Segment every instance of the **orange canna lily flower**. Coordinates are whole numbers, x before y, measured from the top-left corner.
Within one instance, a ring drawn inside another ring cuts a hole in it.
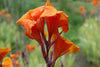
[[[15,66],[19,66],[19,62],[17,60],[13,63],[15,63]]]
[[[57,28],[61,27],[63,32],[67,32],[69,30],[68,21],[68,17],[69,19],[68,15],[67,15],[62,11],[57,11],[52,5],[49,0],[47,0],[47,1],[45,5],[32,10],[30,10],[24,15],[15,23],[17,23],[22,24],[20,25],[24,26],[25,30],[25,33],[29,38],[34,39],[40,44],[42,53],[43,55],[43,59],[44,57],[45,61],[47,64],[48,66],[49,61],[48,63],[49,53],[50,48],[53,44],[53,62],[56,62],[55,61],[56,59],[65,54],[74,53],[76,54],[80,49],[79,47],[74,44],[69,40],[65,39],[65,38],[60,36],[62,32],[59,33],[59,29]],[[45,22],[47,25],[48,35],[49,36],[47,41],[44,35],[45,34],[44,30],[44,26]],[[35,49],[35,45],[34,47],[30,45],[25,46],[27,47],[27,51],[29,52],[34,49]],[[79,8],[82,14],[84,14],[86,12],[84,7],[83,6],[79,7]],[[53,64],[52,62],[52,67],[54,67],[54,63]],[[52,59],[50,59],[50,61],[51,63]],[[52,56],[52,51],[51,54]]]
[[[15,59],[19,57],[18,56],[17,54],[10,54],[10,57]]]
[[[84,6],[80,6],[79,9],[82,10],[84,9]]]
[[[27,51],[29,52],[33,50],[35,50],[36,46],[29,45],[25,46],[27,47]]]
[[[81,6],[79,7],[80,13],[80,14],[84,14],[86,11],[84,7],[85,6]]]
[[[2,67],[13,67],[12,62],[12,61],[9,57],[5,57],[3,60],[2,65]]]
[[[0,48],[0,62],[4,56],[12,50],[8,47],[4,48]]]
[[[97,6],[98,5],[98,1],[96,0],[92,0],[92,5]]]
[[[11,16],[8,12],[6,15],[6,16],[8,19],[9,21],[11,17]]]
[[[68,16],[62,11],[57,11],[52,5],[49,0],[47,0],[47,1],[46,5],[39,7],[35,9],[29,11],[18,20],[17,23],[18,23],[24,26],[26,32],[25,32],[28,37],[32,39],[36,39],[40,44],[42,40],[41,41],[40,33],[44,33],[44,23],[46,20],[48,31],[49,37],[53,36],[51,35],[54,34],[55,30],[59,29],[58,28],[58,27],[62,27],[63,31],[66,32],[69,30],[68,23]],[[54,20],[57,19],[59,20]]]
[[[79,47],[74,44],[69,40],[65,39],[64,37],[60,36],[55,43],[53,47],[53,56],[55,60],[61,56],[65,54],[74,53],[75,54],[81,49]],[[55,36],[52,37],[55,38]]]
[[[0,11],[0,14],[4,16],[6,11],[4,10],[6,9],[4,9]]]

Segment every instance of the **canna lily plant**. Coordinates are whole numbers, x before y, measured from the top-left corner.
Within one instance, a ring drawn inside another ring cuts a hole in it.
[[[0,11],[0,14],[4,17],[6,11],[4,10],[6,9],[4,9]]]
[[[65,54],[73,53],[77,54],[76,53],[81,49],[73,43],[69,40],[68,40],[65,38],[61,36],[62,32],[64,32],[64,33],[68,31],[69,30],[68,23],[68,19],[69,17],[62,11],[57,11],[57,9],[55,9],[52,5],[49,0],[47,0],[46,4],[43,6],[41,6],[32,10],[30,10],[24,15],[15,23],[17,23],[21,24],[25,29],[25,33],[30,39],[34,39],[38,42],[41,47],[41,52],[42,50],[43,57],[46,63],[46,67],[54,67],[56,60],[60,57]],[[48,38],[46,37],[44,31],[45,33],[44,28],[45,30],[45,25],[47,26],[48,34]],[[62,31],[59,31],[59,28],[62,28]],[[52,50],[52,51],[50,50],[51,48]]]

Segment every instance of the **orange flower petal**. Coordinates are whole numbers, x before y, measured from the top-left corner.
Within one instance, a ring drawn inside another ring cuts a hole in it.
[[[51,5],[50,0],[47,0],[46,5],[47,6],[52,6],[52,3]]]
[[[25,46],[27,47],[27,51],[29,52],[35,49],[37,47],[35,46],[29,45]]]
[[[53,55],[54,59],[56,59],[61,56],[65,54],[67,54],[72,53],[72,52],[76,54],[80,49],[79,47],[74,44],[69,40],[65,39],[65,38],[60,36],[55,43],[53,47]]]
[[[7,47],[5,48],[0,48],[0,62],[4,56],[11,51],[11,49]]]
[[[32,20],[30,15],[29,15],[31,11],[29,11],[29,12],[25,14],[22,18],[17,21],[17,23],[18,23],[24,26],[25,30],[25,33],[29,38],[34,39],[35,39],[39,42],[41,42],[40,34],[37,28],[36,23],[36,22]]]
[[[2,65],[2,67],[13,67],[12,62],[12,61],[9,57],[5,57],[3,60]]]
[[[58,10],[57,15],[60,15],[59,22],[59,27],[62,27],[63,31],[66,32],[69,30],[68,21],[68,17],[69,19],[68,15],[66,15],[63,11],[59,11]]]
[[[56,30],[60,27],[62,27],[63,31],[66,32],[69,30],[68,21],[68,16],[62,11],[57,11],[56,15],[48,17],[45,18],[45,19],[47,23],[47,25],[49,36],[53,36],[52,35],[55,31]],[[58,20],[55,20],[56,19]]]
[[[52,5],[49,0],[47,0],[45,7],[44,5],[44,10],[42,14],[41,13],[41,17],[49,17],[55,15],[57,11]]]
[[[44,12],[42,13],[41,17],[49,17],[55,15],[57,11],[54,7],[50,6],[45,6]]]
[[[18,56],[17,54],[10,54],[10,57],[15,59],[19,57]]]
[[[20,18],[16,23],[18,23],[24,26],[25,30],[25,34],[30,38],[32,39],[36,39],[39,43],[41,42],[40,31],[43,32],[44,32],[44,23],[42,19],[38,20],[37,19],[38,14],[37,16],[36,12],[34,17],[33,13],[34,13],[36,9],[37,12],[38,9],[39,8],[32,10],[28,11],[25,15]],[[38,22],[37,23],[37,21],[38,21]],[[38,23],[39,22],[41,23]]]

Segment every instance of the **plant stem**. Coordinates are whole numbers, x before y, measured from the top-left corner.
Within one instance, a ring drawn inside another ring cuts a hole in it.
[[[56,41],[62,33],[64,31],[61,31],[57,36],[53,42],[52,42],[50,46],[52,46]]]
[[[62,60],[60,58],[60,61],[61,67],[64,67]]]
[[[66,55],[64,55],[64,67],[66,67]]]
[[[53,60],[52,65],[52,67],[56,66],[55,65],[56,60]]]

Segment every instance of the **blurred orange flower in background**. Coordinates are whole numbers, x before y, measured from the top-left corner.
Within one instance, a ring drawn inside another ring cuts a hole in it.
[[[97,6],[98,4],[98,0],[92,0],[92,5]]]
[[[14,62],[15,66],[19,66],[19,62],[17,60]]]
[[[80,14],[84,14],[86,11],[84,7],[85,6],[81,6],[79,7],[80,13]]]
[[[5,57],[2,62],[2,67],[13,67],[13,66],[11,58],[7,57]]]
[[[18,55],[16,54],[10,54],[10,57],[16,59],[18,58]]]
[[[4,10],[6,9],[4,9],[0,11],[0,14],[4,16],[6,11]]]
[[[91,10],[91,14],[94,14],[96,12],[93,10]]]
[[[9,21],[11,19],[11,15],[8,13],[7,12],[6,16]]]
[[[5,55],[11,51],[12,50],[8,47],[4,48],[0,48],[0,62],[2,60]]]
[[[36,46],[28,45],[26,45],[27,49],[28,53],[29,52],[36,49]]]

